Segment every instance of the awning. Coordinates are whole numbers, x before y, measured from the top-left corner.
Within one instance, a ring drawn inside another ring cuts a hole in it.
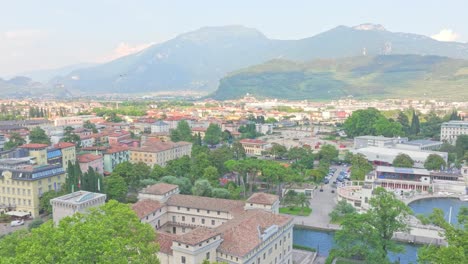
[[[8,215],[19,217],[23,217],[28,216],[31,214],[28,212],[12,211],[8,212],[5,213]]]

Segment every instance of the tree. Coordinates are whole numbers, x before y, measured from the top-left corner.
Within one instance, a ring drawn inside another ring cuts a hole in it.
[[[176,129],[172,130],[171,131],[170,135],[171,139],[171,141],[175,142],[182,141],[192,142],[193,138],[192,136],[192,132],[188,123],[186,120],[182,120],[178,122]]]
[[[452,225],[446,222],[444,212],[436,207],[430,218],[435,224],[441,227],[445,230],[443,234],[449,245],[441,247],[430,245],[421,247],[418,252],[418,263],[428,264],[433,263],[465,263],[468,258],[468,207],[461,207],[458,216],[458,226]]]
[[[201,179],[196,181],[192,189],[193,196],[194,195],[199,196],[203,196],[210,197],[212,194],[212,189],[213,189],[209,181],[204,179]]]
[[[92,130],[93,133],[98,133],[98,131],[95,124],[92,123],[88,120],[84,122],[83,126],[84,128]]]
[[[428,170],[442,170],[445,166],[446,168],[446,163],[444,159],[440,156],[437,154],[430,154],[426,159],[426,160],[424,164],[424,168]]]
[[[39,207],[40,211],[43,211],[48,214],[52,214],[52,207],[50,203],[51,198],[52,199],[63,195],[66,194],[65,191],[58,191],[53,190],[43,193],[39,200]]]
[[[50,145],[51,143],[50,139],[46,134],[44,130],[39,127],[36,127],[31,130],[29,135],[30,143],[45,144]]]
[[[368,135],[376,135],[375,127],[374,126],[378,119],[384,116],[377,109],[373,108],[369,108],[367,109],[362,109],[354,111],[350,117],[344,122],[343,127],[347,135],[352,138],[357,136]]]
[[[205,134],[204,141],[209,145],[214,145],[219,144],[221,140],[222,132],[220,126],[216,124],[211,123],[208,127]]]
[[[153,179],[157,180],[166,175],[166,170],[162,167],[156,164],[152,166],[153,167],[149,176],[152,180]]]
[[[283,145],[276,143],[272,143],[272,146],[269,152],[272,156],[276,158],[276,157],[280,157],[281,158],[285,156],[288,152],[287,148]]]
[[[336,223],[342,220],[345,216],[356,212],[356,210],[353,205],[349,204],[346,200],[340,200],[337,204],[333,210],[329,215],[331,219],[331,223],[332,222]]]
[[[389,263],[387,256],[389,252],[401,252],[404,248],[391,239],[394,233],[408,230],[406,221],[411,211],[409,207],[401,201],[397,199],[393,193],[387,192],[384,188],[379,187],[374,190],[374,194],[369,203],[371,208],[365,213],[360,214],[356,213],[348,214],[344,219],[341,225],[342,229],[337,232],[335,238],[337,245],[337,251],[339,256],[356,258],[364,260],[368,263]]]
[[[397,122],[401,124],[403,131],[406,133],[404,134],[409,134],[410,130],[409,118],[408,117],[404,112],[400,111],[399,110],[397,118]]]
[[[165,168],[167,173],[167,175],[172,175],[180,177],[189,177],[191,172],[191,161],[190,157],[186,156],[183,156],[183,157],[176,159],[168,161]]]
[[[15,148],[22,145],[26,143],[26,141],[22,138],[20,134],[16,132],[14,132],[10,134],[9,141],[4,144],[4,149],[7,150]]]
[[[375,134],[378,135],[382,135],[386,137],[390,137],[401,136],[404,134],[402,129],[402,125],[400,123],[392,121],[388,119],[383,116],[380,116],[374,124]]]
[[[217,168],[218,171],[220,175],[223,175],[228,172],[228,170],[225,166],[224,163],[229,160],[235,159],[236,154],[233,149],[226,145],[223,146],[214,150],[209,153],[209,160],[211,161],[211,165]],[[238,154],[242,156],[242,152]]]
[[[354,155],[353,155],[352,159],[351,168],[351,179],[360,181],[364,180],[366,174],[370,172],[371,171],[373,167],[372,166],[367,160],[365,156],[359,153]]]
[[[205,168],[203,174],[203,178],[207,180],[214,186],[220,185],[219,184],[219,173],[216,167],[212,166],[209,166]]]
[[[122,177],[118,175],[111,175],[111,176],[104,178],[105,194],[106,192],[107,198],[107,199],[111,199],[116,200],[120,202],[125,202],[128,191],[128,187],[123,177]]]
[[[103,176],[96,171],[91,167],[89,167],[87,172],[82,175],[81,179],[81,183],[80,190],[82,190],[92,192],[103,192],[104,190],[104,185]]]
[[[265,122],[266,123],[272,123],[273,124],[278,122],[278,120],[272,117],[270,117],[266,119]]]
[[[80,146],[80,145],[81,140],[79,136],[73,132],[75,128],[68,126],[64,128],[64,136],[61,140],[61,141],[66,142],[74,143],[78,146]]]
[[[335,146],[334,146],[330,144],[326,144],[322,146],[318,153],[318,157],[320,160],[324,160],[328,162],[329,163],[337,158],[339,153]]]
[[[419,134],[420,132],[420,123],[418,115],[413,111],[411,122],[410,130],[410,134],[415,135]]]
[[[215,198],[229,199],[231,196],[231,192],[230,194],[229,190],[222,188],[213,188],[212,190],[212,194],[211,196]]]
[[[106,121],[108,122],[119,123],[123,121],[124,120],[115,113],[117,112],[112,112],[107,116]]]
[[[299,205],[297,203],[298,200],[297,197],[298,193],[297,192],[293,190],[290,190],[284,195],[282,203],[283,204],[291,208],[292,210],[295,206]]]
[[[455,145],[455,152],[457,156],[458,159],[460,159],[464,158],[465,154],[468,153],[468,135],[459,135],[457,138]]]
[[[202,177],[203,177],[205,168],[206,168],[212,165],[208,154],[207,154],[203,152],[197,155],[192,157],[190,161],[190,171],[192,182]]]
[[[294,147],[290,148],[287,154],[287,157],[292,160],[293,160],[296,162],[304,156],[307,155],[307,151],[305,148],[301,147]]]
[[[238,160],[247,158],[246,157],[246,153],[244,148],[240,142],[237,141],[232,144],[232,150],[234,155],[234,159]]]
[[[413,167],[414,163],[413,159],[408,155],[403,153],[399,153],[394,159],[392,164],[394,167],[411,168]]]
[[[296,198],[297,199],[297,203],[301,206],[301,213],[303,213],[304,208],[309,208],[310,206],[310,201],[309,197],[306,196],[305,193],[299,193]]]
[[[5,239],[0,240],[0,263],[7,263],[159,263],[156,254],[158,250],[158,246],[155,242],[155,233],[153,227],[141,222],[133,210],[127,205],[112,200],[98,208],[91,208],[87,214],[78,213],[72,216],[62,219],[56,228],[53,221],[49,221],[34,229],[28,233],[24,231],[17,234],[8,235]]]
[[[41,218],[37,218],[33,220],[28,226],[28,230],[33,230],[31,229],[37,228],[43,224],[44,222]]]

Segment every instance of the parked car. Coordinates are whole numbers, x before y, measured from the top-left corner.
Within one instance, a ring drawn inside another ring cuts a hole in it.
[[[14,220],[13,222],[12,220],[10,224],[11,226],[12,227],[24,225],[24,220]]]
[[[323,192],[323,189],[318,190],[321,192]]]
[[[326,178],[323,180],[324,184],[328,184],[329,183],[329,179]]]

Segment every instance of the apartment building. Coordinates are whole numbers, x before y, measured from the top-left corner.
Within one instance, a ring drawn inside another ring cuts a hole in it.
[[[76,160],[76,147],[74,143],[64,142],[60,142],[52,146],[56,149],[59,149],[61,153],[61,163],[64,169],[66,170],[68,166],[68,164],[69,160],[72,164],[75,164]]]
[[[277,214],[279,203],[278,196],[260,193],[252,195],[246,202],[240,201],[179,194],[178,186],[169,184],[155,184],[144,189],[139,195],[139,201],[131,206],[141,220],[155,227],[157,231],[160,250],[158,256],[162,264],[176,263],[195,264],[207,260],[211,262],[240,263],[252,264],[257,263],[292,263],[292,253],[293,225],[291,217]]]
[[[243,139],[239,141],[242,145],[247,155],[253,155],[258,156],[262,155],[262,152],[266,150],[269,146],[269,144],[265,141],[260,140],[256,139]]]
[[[440,139],[441,141],[445,141],[453,145],[454,145],[459,135],[468,135],[468,121],[455,121],[451,121],[442,123],[441,128],[441,132]]]
[[[25,165],[21,165],[13,168],[0,168],[0,204],[14,211],[30,213],[32,217],[39,217],[39,199],[42,195],[45,192],[53,190],[57,191],[60,190],[65,181],[66,176],[64,168],[60,165],[43,165],[37,166]]]
[[[165,166],[168,161],[176,159],[182,157],[186,155],[189,156],[191,155],[192,143],[182,141],[178,142],[173,142],[170,141],[166,142],[148,142],[147,145],[137,148],[130,148],[130,162],[134,163],[143,162],[149,166],[153,166],[156,164],[160,166]]]
[[[77,159],[79,163],[80,168],[83,173],[85,173],[89,170],[90,166],[95,171],[101,174],[104,174],[104,171],[103,158],[101,155],[97,155],[88,153],[86,154],[79,155]]]

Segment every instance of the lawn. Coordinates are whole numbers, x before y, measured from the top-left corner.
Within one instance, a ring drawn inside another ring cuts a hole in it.
[[[301,212],[301,208],[299,207],[289,208],[291,207],[282,207],[284,208],[280,208],[279,211],[280,213],[294,215],[303,216],[307,216],[311,214],[312,210],[311,208],[303,208],[303,212]]]

